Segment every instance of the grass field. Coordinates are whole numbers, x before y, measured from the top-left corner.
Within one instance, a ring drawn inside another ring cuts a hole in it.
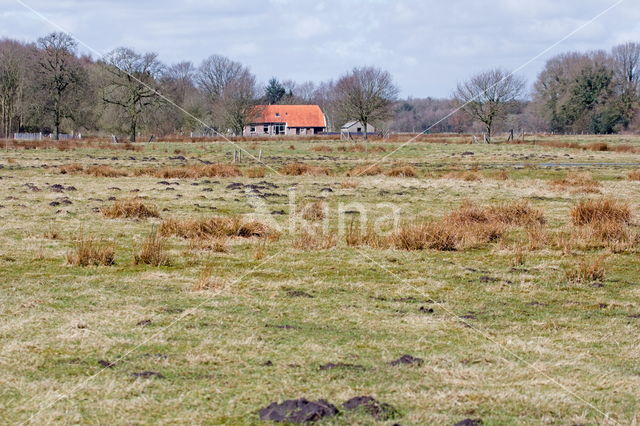
[[[338,416],[322,419],[321,424],[454,424],[465,419],[481,419],[486,424],[636,424],[640,393],[638,330],[640,326],[640,231],[636,225],[640,194],[640,137],[551,137],[520,145],[481,145],[419,142],[407,146],[378,140],[367,146],[336,141],[238,142],[245,151],[243,163],[232,165],[234,147],[226,143],[159,143],[132,145],[129,150],[82,145],[64,149],[0,149],[0,316],[0,423],[188,424],[260,424],[259,410],[271,403],[297,398],[326,399],[342,411]],[[396,415],[385,420],[340,407],[345,400],[366,394],[395,407]],[[607,143],[607,151],[539,145],[541,141],[579,144]],[[423,359],[415,364],[389,365],[404,354]],[[263,166],[250,156],[262,156]]]

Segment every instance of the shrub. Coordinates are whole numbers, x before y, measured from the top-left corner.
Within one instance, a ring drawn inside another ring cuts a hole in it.
[[[134,255],[134,262],[136,265],[143,264],[154,266],[166,266],[170,264],[169,256],[166,252],[166,239],[163,237],[154,229],[145,239],[138,253]]]
[[[606,198],[601,199],[583,200],[571,210],[572,223],[578,226],[598,223],[611,222],[628,224],[631,220],[632,216],[628,203]]]
[[[152,205],[150,206],[145,205],[140,199],[129,199],[128,200],[116,201],[112,206],[103,208],[99,211],[106,217],[114,219],[115,218],[133,218],[142,219],[151,217],[156,218],[160,216],[157,207]]]
[[[89,238],[81,237],[73,251],[67,252],[67,261],[70,265],[86,267],[87,266],[109,266],[115,264],[115,251],[111,243],[99,241]]]
[[[326,167],[315,166],[303,163],[290,163],[285,165],[281,168],[280,172],[285,175],[292,176],[296,176],[309,175],[314,176],[329,175],[329,169],[325,168]]]

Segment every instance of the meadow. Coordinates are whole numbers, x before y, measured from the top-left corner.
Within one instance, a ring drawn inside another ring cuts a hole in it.
[[[329,401],[340,413],[319,419],[319,424],[469,424],[632,424],[639,410],[640,242],[640,136],[528,136],[523,143],[469,144],[469,138],[431,134],[409,144],[396,139],[359,142],[308,140],[161,142],[117,145],[98,143],[0,143],[0,418],[2,423],[177,424],[260,424],[260,410],[274,403],[300,398]],[[357,396],[370,396],[380,403],[353,410],[341,404]],[[243,151],[242,162],[234,162],[234,150]]]

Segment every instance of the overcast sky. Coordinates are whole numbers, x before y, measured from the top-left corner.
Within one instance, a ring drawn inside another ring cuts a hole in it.
[[[620,0],[215,0],[20,0],[100,52],[105,53],[116,47],[127,46],[139,51],[155,51],[166,64],[188,59],[196,63],[215,52],[247,64],[262,82],[273,76],[283,79],[319,81],[337,77],[354,66],[373,65],[385,68],[392,73],[404,97],[449,96],[457,82],[480,70],[497,66],[513,69],[519,67],[548,47]],[[626,0],[609,12],[522,70],[520,74],[532,81],[550,56],[569,50],[608,49],[617,43],[640,40],[640,1]],[[0,36],[29,41],[57,29],[15,0],[0,0]]]

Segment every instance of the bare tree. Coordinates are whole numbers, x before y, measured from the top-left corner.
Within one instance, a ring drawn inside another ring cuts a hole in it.
[[[40,80],[41,88],[47,93],[44,104],[44,109],[53,115],[54,138],[58,141],[62,119],[73,118],[74,107],[76,103],[72,97],[86,81],[84,70],[75,55],[77,44],[70,35],[60,32],[54,32],[38,40],[38,46],[41,50],[40,59]]]
[[[613,63],[617,86],[619,110],[622,117],[623,127],[627,128],[639,108],[640,92],[640,43],[630,43],[615,46],[612,50]]]
[[[370,123],[387,119],[391,113],[391,108],[398,95],[399,91],[389,72],[373,67],[355,68],[349,73],[340,78],[335,87],[337,106],[344,116],[360,121],[365,129],[365,139],[368,139],[367,128]]]
[[[244,70],[244,67],[239,63],[219,55],[213,55],[203,61],[196,74],[196,81],[199,87],[205,94],[211,103],[215,103],[221,95],[229,83],[237,79]]]
[[[8,138],[11,132],[13,125],[12,121],[16,113],[16,109],[19,95],[19,91],[21,87],[22,73],[20,62],[19,54],[15,48],[14,44],[5,42],[0,47],[0,109],[1,131],[2,137]]]
[[[472,76],[468,81],[459,84],[454,96],[461,105],[462,110],[475,120],[480,122],[484,125],[487,135],[487,141],[490,143],[494,126],[499,120],[504,119],[509,109],[522,95],[527,82],[522,78],[518,77],[507,71],[500,69],[493,69]]]
[[[144,113],[148,108],[162,104],[162,99],[158,96],[156,79],[160,76],[163,68],[162,64],[157,58],[157,54],[153,53],[140,54],[128,48],[118,48],[109,54],[104,65],[107,75],[102,91],[102,98],[104,102],[117,108],[123,113],[128,123],[130,140],[135,143],[139,125],[140,125]]]
[[[232,80],[228,82],[222,90],[217,100],[214,105],[213,112],[220,129],[228,130],[236,136],[241,136],[246,125],[250,123],[260,111],[256,108],[258,93],[255,76],[253,76],[249,70],[243,67],[242,71]]]

